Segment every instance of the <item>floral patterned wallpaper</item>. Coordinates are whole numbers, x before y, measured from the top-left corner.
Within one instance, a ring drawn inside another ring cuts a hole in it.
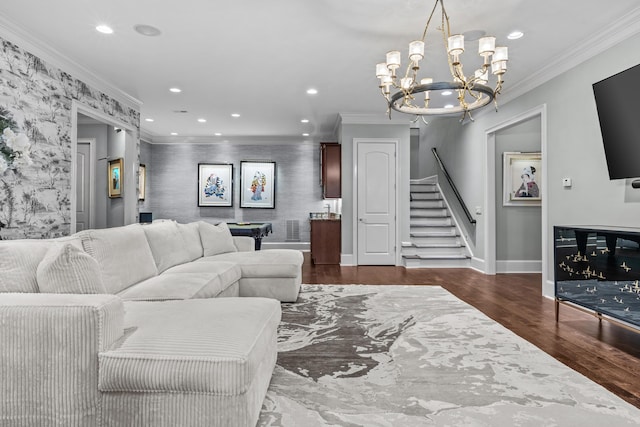
[[[71,115],[72,99],[103,112],[122,122],[132,125],[139,131],[140,112],[122,104],[61,70],[49,65],[42,60],[10,42],[0,38],[0,239],[37,238],[59,237],[70,233],[71,208]]]

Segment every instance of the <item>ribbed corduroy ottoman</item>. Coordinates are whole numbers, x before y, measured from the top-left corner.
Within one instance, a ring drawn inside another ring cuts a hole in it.
[[[114,348],[100,354],[99,387],[102,397],[103,425],[134,426],[255,426],[277,358],[277,328],[281,315],[280,303],[274,299],[256,298],[220,298],[157,302],[125,302],[125,339]]]

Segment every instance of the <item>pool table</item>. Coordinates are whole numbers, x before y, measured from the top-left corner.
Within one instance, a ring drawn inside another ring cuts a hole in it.
[[[241,223],[227,223],[232,235],[235,236],[246,236],[253,237],[255,241],[255,250],[260,250],[262,238],[272,232],[272,224],[267,222],[259,223],[239,222]]]

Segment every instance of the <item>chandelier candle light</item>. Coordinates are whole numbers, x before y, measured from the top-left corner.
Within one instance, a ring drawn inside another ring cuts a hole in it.
[[[483,64],[469,78],[464,74],[460,56],[464,51],[464,35],[460,34],[451,35],[448,15],[444,6],[444,0],[436,0],[425,27],[421,40],[412,41],[409,45],[409,63],[403,76],[395,74],[401,65],[401,53],[397,51],[386,52],[386,62],[376,64],[376,74],[380,81],[380,87],[382,94],[388,103],[388,114],[391,119],[391,109],[404,113],[416,115],[416,121],[419,116],[432,115],[449,115],[455,113],[462,113],[461,121],[468,117],[473,121],[470,112],[488,105],[493,100],[497,109],[496,97],[501,91],[503,82],[502,77],[506,71],[508,58],[507,47],[495,47],[495,37],[488,36],[480,38],[478,52],[483,59]],[[419,63],[424,57],[424,48],[428,27],[439,3],[441,8],[441,25],[438,29],[442,34],[443,40],[447,53],[447,59],[452,81],[448,82],[435,82],[429,77],[418,79]],[[452,107],[429,107],[430,95],[431,91],[456,91],[459,103]],[[489,69],[498,78],[494,89],[487,86],[489,78]],[[415,94],[424,93],[424,105],[418,105]],[[398,90],[391,94],[391,87]]]

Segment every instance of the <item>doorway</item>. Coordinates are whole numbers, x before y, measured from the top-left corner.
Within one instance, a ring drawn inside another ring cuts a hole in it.
[[[137,222],[137,186],[138,178],[137,131],[128,125],[118,122],[110,116],[74,100],[72,104],[72,138],[71,221],[71,234],[88,227],[95,228],[117,227]],[[109,199],[107,180],[108,161],[122,157],[124,164],[122,172],[122,197]],[[82,145],[85,139],[95,139],[93,150],[89,147],[89,159],[85,158],[87,147]],[[89,213],[87,220],[87,200]],[[85,181],[89,175],[89,184]],[[91,173],[94,177],[92,183]]]
[[[354,139],[354,146],[357,162],[356,170],[355,191],[356,208],[355,243],[358,265],[396,265],[397,253],[397,222],[396,218],[397,206],[396,186],[397,176],[397,141],[370,139]]]
[[[484,202],[486,215],[484,231],[485,274],[494,274],[499,272],[497,266],[497,205],[504,195],[497,191],[497,182],[502,179],[502,164],[497,162],[498,156],[496,149],[496,138],[499,133],[509,128],[529,122],[539,123],[540,146],[542,170],[538,173],[542,182],[546,185],[548,175],[546,153],[547,149],[546,128],[546,105],[542,105],[486,130],[485,166],[486,174],[485,198]],[[547,243],[548,239],[548,224],[547,191],[542,187],[541,194],[540,215],[541,219],[538,232],[534,231],[535,235],[541,235],[541,249],[542,293],[548,295],[548,289],[546,268],[549,260]]]

